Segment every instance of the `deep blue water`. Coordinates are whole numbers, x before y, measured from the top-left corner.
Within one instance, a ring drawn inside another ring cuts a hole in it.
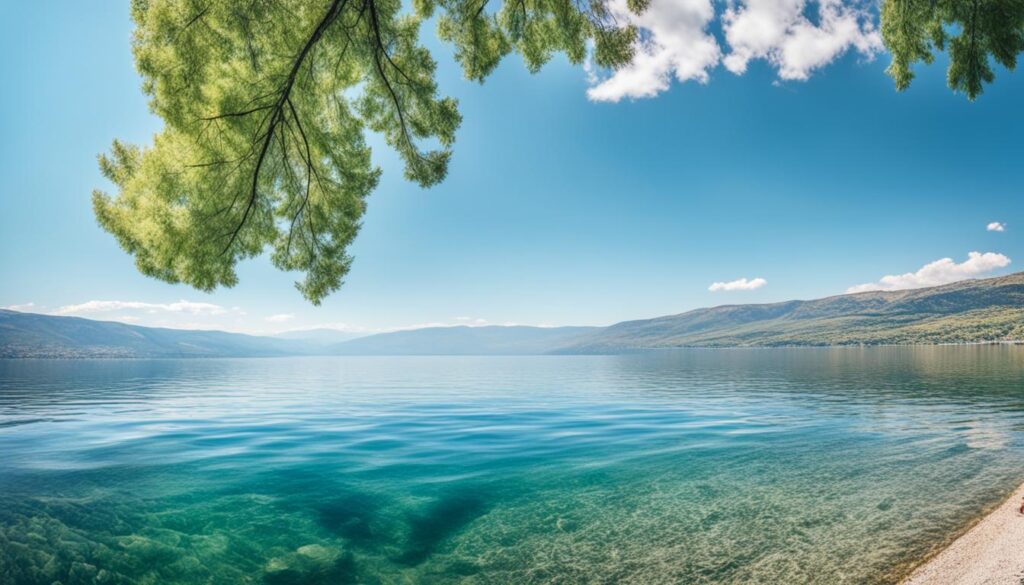
[[[152,583],[708,583],[889,583],[1024,481],[1024,347],[958,347],[662,351],[619,356],[409,357],[120,361],[0,361],[0,584]]]

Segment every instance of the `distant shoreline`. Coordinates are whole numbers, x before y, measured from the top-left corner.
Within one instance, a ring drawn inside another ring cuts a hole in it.
[[[171,355],[123,355],[107,354],[85,355],[0,355],[0,361],[29,360],[55,360],[68,361],[91,360],[168,360],[191,359],[256,359],[310,357],[497,357],[625,355],[644,352],[686,350],[767,350],[790,349],[849,349],[882,348],[946,347],[991,346],[1024,346],[1024,340],[993,340],[988,341],[924,343],[889,344],[874,344],[794,345],[683,346],[667,347],[641,347],[623,348],[613,351],[575,352],[521,353],[367,353],[363,354],[351,353],[304,353],[253,355],[199,355],[193,354]]]
[[[816,349],[855,348],[876,347],[924,347],[1002,345],[1024,345],[1024,339],[1014,340],[988,340],[980,341],[921,343],[858,343],[836,344],[807,344],[779,345],[725,345],[721,346],[707,345],[689,345],[665,347],[645,347],[623,348],[624,351],[672,350],[681,349],[795,349],[799,348]]]
[[[900,585],[1018,585],[1024,581],[1024,515],[1020,511],[1024,496],[1024,484],[1021,484],[1004,500],[946,547],[923,561]]]

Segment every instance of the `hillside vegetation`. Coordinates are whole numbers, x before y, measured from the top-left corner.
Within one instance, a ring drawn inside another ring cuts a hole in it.
[[[970,280],[937,287],[912,290],[850,294],[809,301],[790,301],[770,304],[730,305],[696,310],[676,315],[620,323],[601,330],[572,345],[562,348],[562,352],[597,352],[644,348],[697,347],[886,344],[926,344],[1024,340],[1024,272],[1006,276],[981,280]]]

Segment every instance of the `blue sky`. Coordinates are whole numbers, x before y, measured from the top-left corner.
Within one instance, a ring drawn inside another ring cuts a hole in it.
[[[459,99],[463,119],[447,181],[427,191],[405,181],[396,157],[375,139],[374,158],[385,171],[352,251],[356,260],[345,286],[317,308],[307,304],[292,286],[297,276],[279,272],[263,257],[240,265],[238,286],[208,294],[146,278],[92,218],[91,189],[106,187],[94,160],[116,138],[146,143],[161,123],[149,114],[130,58],[128,1],[96,1],[4,4],[0,11],[0,70],[5,88],[0,94],[0,172],[5,179],[0,204],[0,306],[160,325],[266,332],[326,325],[368,331],[435,323],[599,324],[680,312],[702,306],[820,297],[941,262],[915,276],[890,280],[878,286],[916,286],[949,278],[1007,273],[1024,263],[1024,168],[1022,155],[1024,76],[1002,72],[975,104],[945,88],[943,60],[921,70],[910,90],[897,94],[884,71],[889,57],[871,44],[869,23],[816,62],[783,46],[766,58],[737,32],[714,23],[702,34],[720,46],[720,56],[703,54],[704,63],[683,62],[692,30],[663,30],[662,54],[653,49],[627,79],[599,77],[557,59],[536,76],[528,74],[517,57],[508,58],[484,85],[463,81],[447,47],[434,43],[432,27],[424,32],[439,62],[440,88]],[[713,283],[744,279],[766,283],[750,290],[708,290]],[[689,79],[666,81],[650,64],[670,63],[668,73]],[[986,229],[991,222],[1003,223],[1003,232]]]

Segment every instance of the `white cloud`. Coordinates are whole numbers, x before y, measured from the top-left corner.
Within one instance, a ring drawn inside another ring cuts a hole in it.
[[[15,304],[2,307],[7,310],[22,312],[31,312],[36,306],[34,302],[30,302],[22,304]]]
[[[640,15],[633,14],[628,8],[625,0],[610,0],[609,10],[617,21],[630,23],[642,30],[641,38],[631,63],[603,78],[590,67],[586,68],[592,85],[586,93],[591,100],[615,102],[625,98],[639,98],[652,97],[668,88],[673,77],[682,82],[693,80],[703,83],[708,80],[709,70],[720,62],[721,52],[717,42],[706,29],[716,14],[711,0],[652,0],[649,7]]]
[[[283,323],[291,320],[296,316],[293,314],[275,314],[265,318],[266,321],[274,323]]]
[[[1008,266],[1011,262],[1010,258],[1002,254],[989,252],[983,253],[972,251],[964,262],[957,264],[950,258],[943,258],[927,264],[916,272],[884,276],[876,283],[860,284],[847,289],[846,293],[886,290],[900,290],[941,285],[972,278],[989,273],[997,269]]]
[[[1001,222],[992,222],[986,225],[987,231],[996,232],[1004,232],[1006,228],[1006,224]]]
[[[776,67],[780,78],[786,80],[807,80],[813,71],[827,65],[852,48],[866,58],[871,58],[883,49],[881,37],[874,25],[870,7],[866,3],[856,0],[730,0],[722,20],[726,40],[731,50],[722,61],[728,70],[736,74],[744,73],[752,59],[764,59]],[[806,15],[809,5],[816,5],[817,23],[812,22]]]
[[[181,300],[177,302],[165,304],[114,300],[110,301],[92,300],[83,303],[63,306],[53,312],[57,315],[71,315],[124,310],[141,310],[152,314],[160,312],[214,315],[226,314],[227,309],[217,304]]]
[[[182,300],[167,303],[115,300],[92,300],[80,303],[64,305],[52,310],[41,311],[52,315],[69,316],[78,316],[109,321],[116,321],[152,327],[183,329],[215,329],[253,333],[260,333],[254,326],[253,319],[246,317],[244,311],[237,307],[227,307],[212,303]]]
[[[610,0],[609,9],[616,21],[635,25],[641,32],[632,61],[621,69],[602,75],[588,62],[585,67],[591,86],[586,93],[591,100],[615,102],[625,98],[635,99],[652,97],[668,89],[673,79],[706,83],[712,70],[720,63],[737,75],[745,73],[751,60],[764,59],[776,68],[780,79],[787,80],[806,80],[816,70],[827,65],[852,49],[869,60],[883,49],[882,39],[874,23],[874,9],[870,0],[727,0],[725,10],[721,15],[721,24],[728,51],[724,51],[709,30],[716,16],[713,0],[652,0],[648,9],[638,16],[627,9],[626,0]]]
[[[747,278],[741,278],[736,280],[728,282],[715,282],[709,286],[708,290],[712,292],[724,291],[753,290],[757,289],[767,284],[767,281],[763,278],[756,278],[748,280]]]

